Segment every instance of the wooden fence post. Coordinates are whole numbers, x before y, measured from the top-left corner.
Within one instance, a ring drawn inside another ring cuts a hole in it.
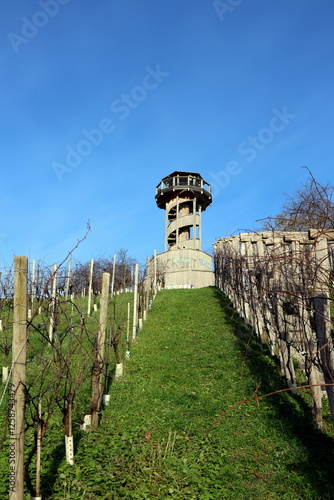
[[[114,254],[113,259],[112,277],[111,284],[111,294],[113,297],[115,285],[115,279],[116,261],[116,254]]]
[[[108,304],[110,280],[110,273],[103,273],[102,278],[102,290],[100,306],[99,331],[98,331],[96,351],[96,357],[92,373],[92,404],[91,427],[92,430],[97,430],[98,426],[98,413],[100,410],[103,393],[103,387],[102,374],[104,362],[105,338],[106,334],[107,320]]]
[[[275,321],[277,331],[279,354],[282,374],[284,374],[286,378],[289,387],[293,388],[296,387],[296,380],[294,367],[291,354],[291,341],[286,322],[284,307],[284,294],[285,290],[284,285],[284,274],[282,269],[286,264],[286,259],[283,246],[283,242],[280,237],[274,244],[273,256],[275,260],[273,268],[273,286],[274,298],[273,303],[275,307],[275,312],[276,316]]]
[[[157,252],[155,248],[154,250],[154,285],[153,287],[156,294],[157,284]]]
[[[37,439],[36,462],[36,486],[35,490],[36,496],[30,500],[42,500],[41,493],[41,452],[42,430],[42,401],[40,397],[38,400],[38,424],[36,440]]]
[[[33,309],[35,292],[35,278],[36,264],[36,260],[33,260],[32,264],[31,279],[31,289],[30,293],[31,297],[31,313],[33,313]]]
[[[266,261],[264,252],[265,248],[264,243],[262,238],[258,238],[256,242],[257,254],[257,273],[254,279],[255,279],[257,288],[257,303],[259,319],[259,328],[261,332],[261,338],[263,339],[264,330],[267,334],[267,341],[268,345],[271,355],[274,355],[275,341],[275,335],[273,335],[271,330],[268,325],[266,326],[266,317],[268,305],[267,304],[263,297],[265,276],[266,265]]]
[[[241,313],[246,323],[249,323],[251,313],[249,299],[250,286],[249,265],[249,261],[247,253],[247,242],[241,239],[243,235],[240,235],[240,251],[239,257],[240,261],[240,281],[241,309]]]
[[[57,276],[57,271],[58,267],[54,263],[52,270],[53,274],[52,275],[52,283],[51,298],[50,313],[49,334],[49,340],[51,345],[54,339],[55,320],[56,302],[56,298]]]
[[[138,278],[139,266],[137,263],[135,266],[135,276],[134,291],[134,295],[133,316],[133,326],[132,341],[136,340],[137,327],[138,317]]]
[[[91,308],[91,304],[92,286],[93,272],[94,260],[92,259],[91,258],[90,263],[89,278],[88,297],[87,315],[90,316]]]
[[[300,342],[299,351],[305,353],[304,358],[305,372],[308,377],[308,382],[311,386],[310,389],[312,400],[314,417],[318,428],[322,428],[322,392],[320,384],[320,373],[318,368],[312,360],[316,359],[317,352],[316,337],[312,328],[310,320],[310,300],[307,288],[307,284],[309,276],[309,270],[305,269],[305,252],[301,244],[306,242],[302,239],[296,238],[291,241],[292,247],[292,273],[293,273],[298,295],[294,297],[298,310],[299,328],[300,338],[296,340]]]
[[[126,355],[125,353],[126,358],[130,358],[130,339],[129,335],[130,331],[130,303],[128,303],[127,310],[127,324],[126,343]]]
[[[26,368],[27,317],[27,289],[28,267],[28,257],[14,257],[14,285],[13,338],[12,353],[13,359],[12,382],[9,386],[10,409],[9,414],[10,447],[9,500],[23,500],[24,496],[23,471],[24,471],[24,422],[25,400]]]
[[[65,298],[67,301],[69,292],[71,282],[72,272],[72,258],[70,258],[68,265],[68,271],[66,279],[65,290]]]

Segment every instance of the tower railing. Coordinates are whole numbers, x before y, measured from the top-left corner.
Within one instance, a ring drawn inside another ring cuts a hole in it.
[[[191,175],[186,176],[174,176],[168,177],[162,180],[155,190],[158,195],[161,191],[172,190],[178,188],[189,189],[202,190],[206,191],[211,196],[211,186],[202,179],[198,177]]]

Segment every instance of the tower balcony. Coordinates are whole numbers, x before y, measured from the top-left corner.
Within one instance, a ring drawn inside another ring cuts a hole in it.
[[[155,197],[158,207],[162,209],[166,209],[166,204],[178,196],[185,197],[190,195],[191,198],[196,198],[202,209],[203,212],[212,202],[212,198],[211,187],[208,183],[204,181],[200,174],[195,173],[175,171],[175,172],[164,178],[161,181],[156,188],[156,195]]]

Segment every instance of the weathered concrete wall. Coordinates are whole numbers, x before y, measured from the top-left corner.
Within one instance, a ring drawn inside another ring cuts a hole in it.
[[[214,286],[214,276],[212,258],[209,254],[200,250],[190,249],[185,248],[181,249],[169,250],[157,255],[155,265],[153,257],[148,263],[148,279],[153,285],[155,269],[156,267],[156,274],[157,286],[161,286],[165,288],[200,288],[210,286]]]

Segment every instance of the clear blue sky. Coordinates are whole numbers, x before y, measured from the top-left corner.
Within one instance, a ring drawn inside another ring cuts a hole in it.
[[[127,248],[132,256],[142,262],[156,250],[164,251],[164,213],[155,206],[155,187],[161,178],[176,170],[199,172],[214,188],[214,202],[203,215],[203,250],[208,251],[215,240],[241,230],[254,229],[257,220],[277,213],[286,193],[291,194],[309,177],[303,165],[308,166],[318,181],[333,183],[334,4],[333,0],[228,0],[224,1],[190,0],[18,0],[2,4],[0,22],[1,70],[1,170],[0,255],[8,264],[16,254],[58,263],[85,233],[88,219],[93,230],[73,256],[81,262],[94,258],[109,257],[120,248]]]

